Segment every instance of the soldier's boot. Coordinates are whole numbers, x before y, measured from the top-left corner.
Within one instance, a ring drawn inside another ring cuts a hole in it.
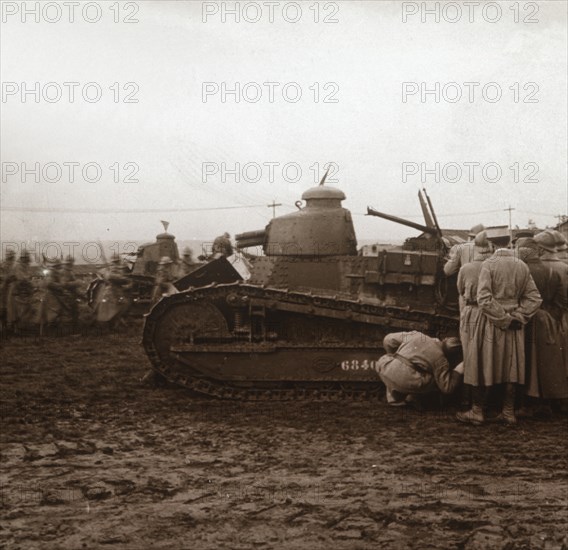
[[[474,387],[472,390],[472,407],[470,410],[463,412],[459,412],[455,415],[457,420],[464,423],[470,423],[474,425],[482,425],[485,421],[484,413],[485,401],[485,395],[486,397],[485,389],[481,387]]]
[[[534,415],[535,409],[533,401],[530,397],[526,395],[522,395],[520,401],[520,407],[516,411],[516,415],[517,419],[522,418],[532,418]]]
[[[497,419],[502,422],[509,425],[513,425],[517,423],[517,419],[515,413],[514,404],[515,406],[515,388],[514,384],[507,383],[505,389],[505,395],[502,412],[498,415]]]
[[[398,407],[406,406],[407,403],[405,398],[407,397],[406,395],[394,390],[387,387],[386,392],[387,402],[389,406]]]

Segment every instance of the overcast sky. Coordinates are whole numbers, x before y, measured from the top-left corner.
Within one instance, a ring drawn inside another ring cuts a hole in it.
[[[530,217],[541,226],[556,224],[555,215],[568,213],[567,154],[567,2],[503,2],[459,16],[454,4],[427,2],[427,7],[441,6],[440,23],[431,14],[422,22],[421,4],[377,1],[301,2],[302,14],[286,2],[275,3],[272,23],[267,5],[252,2],[237,23],[234,15],[220,13],[235,6],[236,2],[148,1],[124,3],[100,2],[100,22],[86,22],[80,5],[71,23],[65,6],[57,23],[57,8],[21,21],[22,2],[4,2],[1,32],[1,76],[2,240],[97,239],[150,240],[161,230],[159,220],[171,221],[170,231],[181,239],[209,239],[226,230],[232,234],[263,228],[271,217],[270,201],[282,203],[276,214],[288,213],[317,177],[314,165],[333,161],[339,168],[334,185],[345,191],[359,238],[387,241],[417,234],[414,230],[362,215],[369,204],[379,210],[422,221],[416,194],[421,185],[420,162],[429,170],[440,162],[440,181],[425,173],[427,188],[443,227],[467,228],[481,221],[487,225],[508,223],[507,206],[513,207],[513,225],[525,226]],[[221,162],[229,169],[255,162],[263,168],[258,182],[253,163],[238,183],[230,173],[221,178]],[[21,175],[22,162],[29,168],[53,163],[46,173],[52,181],[34,181],[34,174]],[[99,182],[85,181],[80,171],[90,162],[102,167]],[[220,93],[223,84],[232,89],[238,81],[251,101]],[[89,102],[82,98],[83,90],[93,98],[97,87],[83,88],[92,81],[103,90],[99,101]],[[30,89],[40,82],[39,103],[28,93],[22,101],[22,82]],[[431,94],[421,100],[421,87],[431,89],[440,84],[440,102]],[[292,164],[284,175],[282,167],[288,163],[298,164],[303,174],[298,182]],[[73,104],[63,82],[77,82]],[[73,183],[64,163],[79,163]],[[58,86],[45,87],[50,81],[62,87],[62,99],[52,102]],[[275,82],[273,103],[266,82]],[[86,16],[95,20],[98,11],[91,7]],[[213,173],[204,180],[204,162]],[[272,181],[267,163],[276,163]],[[468,165],[474,172],[474,182],[468,180]],[[252,208],[218,210],[235,205]],[[464,172],[457,182],[455,166]],[[203,88],[213,91],[204,101]],[[292,103],[299,88],[303,97]],[[409,163],[404,182],[403,163]],[[171,209],[204,209],[192,212]]]

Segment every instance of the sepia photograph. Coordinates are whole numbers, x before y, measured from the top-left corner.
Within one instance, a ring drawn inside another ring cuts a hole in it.
[[[237,0],[0,0],[0,548],[19,550],[163,550],[568,549],[568,0]]]

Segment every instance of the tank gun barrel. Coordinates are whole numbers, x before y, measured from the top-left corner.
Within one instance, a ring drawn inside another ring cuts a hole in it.
[[[400,224],[434,235],[438,234],[436,228],[430,227],[401,218],[391,215],[380,212],[369,206],[367,208],[367,215],[379,217]]]
[[[266,237],[266,230],[264,229],[262,230],[252,231],[239,234],[235,236],[236,242],[239,249],[251,247],[264,245]]]

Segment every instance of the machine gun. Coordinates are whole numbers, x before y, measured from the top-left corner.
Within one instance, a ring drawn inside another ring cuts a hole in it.
[[[447,242],[444,239],[429,197],[424,189],[418,192],[418,196],[426,225],[414,222],[392,215],[380,212],[369,206],[367,208],[367,215],[379,217],[403,225],[416,229],[436,238],[436,242],[442,250],[445,257],[448,250]]]

